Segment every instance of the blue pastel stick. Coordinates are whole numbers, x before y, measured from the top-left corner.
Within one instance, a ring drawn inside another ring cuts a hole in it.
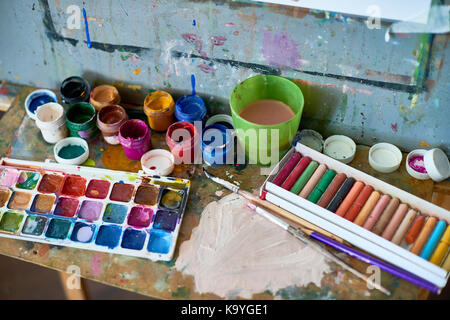
[[[438,242],[442,236],[443,233],[446,227],[446,225],[445,221],[441,220],[437,223],[437,224],[426,244],[423,249],[420,255],[420,257],[425,258],[423,259],[429,260]]]
[[[88,23],[87,19],[86,12],[85,8],[83,8],[83,13],[85,24],[85,28],[87,40],[86,43],[87,41],[87,47],[90,48],[91,48],[91,43],[89,34]]]

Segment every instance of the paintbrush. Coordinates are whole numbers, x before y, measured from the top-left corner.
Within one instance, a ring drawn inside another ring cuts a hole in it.
[[[278,215],[287,219],[292,222],[296,223],[301,226],[300,229],[309,235],[314,231],[333,239],[338,242],[343,243],[344,241],[340,238],[329,232],[301,218],[290,212],[271,203],[267,201],[263,200],[247,191],[242,190],[237,186],[227,181],[217,177],[212,174],[207,172],[205,168],[202,168],[204,173],[208,178],[230,190],[235,193],[239,194],[246,199],[259,206],[271,211]]]
[[[295,228],[291,226],[286,222],[275,216],[269,212],[259,207],[252,203],[247,200],[245,205],[250,209],[255,212],[287,231],[292,235],[310,247],[330,260],[336,263],[342,267],[355,275],[360,278],[364,280],[374,288],[375,288],[388,295],[392,294],[388,290],[375,282],[368,277],[352,267],[343,261],[338,257],[332,253],[328,251],[320,244],[314,242],[309,238],[307,234],[302,231],[298,228]]]
[[[341,239],[333,235],[333,237],[328,236],[329,232],[321,232],[322,229],[302,219],[300,220],[307,222],[307,225],[313,226],[310,231],[307,227],[299,229],[312,238],[362,261],[368,264],[374,265],[387,272],[395,276],[410,282],[439,295],[442,289],[428,281],[421,278],[407,271],[368,255],[360,251],[345,245]],[[240,189],[231,183],[216,177],[209,173],[203,168],[203,170],[206,176],[216,182],[224,186],[228,189],[243,196],[245,198],[256,204],[269,210],[274,213],[284,217],[303,226],[299,221],[289,219],[291,216],[298,217],[287,211],[272,204],[270,206],[266,206],[267,201],[262,200],[251,194]],[[336,237],[341,240],[335,241]],[[285,211],[288,215],[284,216]],[[278,210],[272,210],[272,207],[276,209]]]

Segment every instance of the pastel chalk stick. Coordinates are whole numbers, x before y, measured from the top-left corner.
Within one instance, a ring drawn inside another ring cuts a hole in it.
[[[281,186],[282,184],[293,170],[297,164],[300,160],[301,156],[299,152],[295,152],[292,156],[283,167],[272,182],[277,186]]]
[[[398,228],[400,224],[404,218],[408,210],[408,205],[404,203],[401,203],[395,213],[391,220],[384,231],[381,236],[387,240],[391,240],[394,234]]]
[[[359,181],[358,181],[353,184],[353,185],[348,194],[347,194],[335,213],[340,216],[343,217],[347,212],[358,196],[362,190],[364,186],[365,186],[363,182]]]
[[[314,188],[318,183],[327,170],[327,168],[325,164],[320,164],[302,190],[299,195],[300,197],[305,198],[306,198],[310,195]]]
[[[320,199],[317,204],[322,207],[324,208],[328,206],[328,205],[344,182],[346,180],[347,176],[342,173],[338,173],[334,178]]]
[[[364,223],[362,227],[368,230],[371,230],[379,218],[391,199],[390,196],[385,194],[380,198],[375,206]]]
[[[314,203],[318,203],[317,202],[323,194],[337,173],[333,170],[330,169],[326,171],[326,172],[312,192],[308,198],[308,200]]]
[[[311,161],[311,158],[307,157],[303,157],[298,163],[295,167],[292,172],[284,182],[281,186],[282,188],[289,191],[307,167]]]
[[[380,217],[375,225],[372,229],[372,232],[378,235],[380,235],[384,230],[394,214],[400,203],[400,201],[398,198],[394,197],[395,198],[392,198]]]
[[[420,256],[424,259],[429,260],[437,244],[444,232],[446,225],[445,221],[441,220],[436,224],[436,225],[428,240],[425,245],[420,254]]]
[[[432,263],[439,266],[443,260],[445,255],[449,248],[450,244],[450,225],[448,226],[447,226],[446,230],[439,243],[430,261]]]
[[[411,252],[417,255],[419,255],[429,238],[437,223],[437,218],[433,217],[429,217],[426,221],[424,226],[418,236],[411,248],[410,251]]]
[[[349,193],[355,182],[355,178],[348,177],[344,182],[330,203],[327,207],[328,210],[334,213],[338,208],[348,193]]]
[[[353,222],[358,225],[362,226],[379,199],[381,194],[377,191],[373,191],[369,197],[361,210],[358,215]]]
[[[300,192],[318,167],[318,163],[315,161],[311,161],[305,170],[300,176],[293,186],[290,190],[290,192],[297,194],[301,193]]]
[[[416,210],[410,209],[400,224],[391,241],[394,243],[400,245],[403,240],[406,234],[413,222],[417,214]]]
[[[361,210],[364,205],[372,193],[373,191],[373,187],[368,185],[366,185],[361,191],[360,193],[344,217],[346,219],[350,221],[352,221],[357,217]]]

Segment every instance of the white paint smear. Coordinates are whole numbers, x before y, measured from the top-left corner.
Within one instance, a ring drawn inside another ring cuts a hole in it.
[[[191,238],[181,244],[180,251],[174,267],[186,275],[192,275],[195,280],[195,290],[200,293],[213,293],[224,298],[251,298],[253,294],[268,290],[275,295],[278,290],[295,285],[301,287],[313,283],[320,288],[323,274],[331,271],[323,256],[305,245],[282,229],[246,208],[242,198],[235,194],[230,194],[219,201],[209,203],[204,210],[199,225],[193,230]]]

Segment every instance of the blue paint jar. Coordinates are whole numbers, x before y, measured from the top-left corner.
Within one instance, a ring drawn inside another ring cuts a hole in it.
[[[202,98],[192,95],[187,95],[180,98],[176,101],[175,110],[175,117],[180,121],[186,121],[192,123],[195,121],[200,121],[204,122],[207,111],[205,104]]]
[[[219,124],[213,124],[208,126],[203,130],[202,139],[202,149],[203,161],[208,165],[212,166],[224,164],[228,163],[230,164],[234,163],[233,143],[233,136],[232,131],[223,125]]]
[[[36,116],[35,113],[38,107],[44,104],[52,102],[57,103],[57,98],[56,94],[52,91],[45,89],[40,89],[32,92],[27,96],[24,105],[25,103],[25,108],[28,115],[31,119],[36,120]]]

